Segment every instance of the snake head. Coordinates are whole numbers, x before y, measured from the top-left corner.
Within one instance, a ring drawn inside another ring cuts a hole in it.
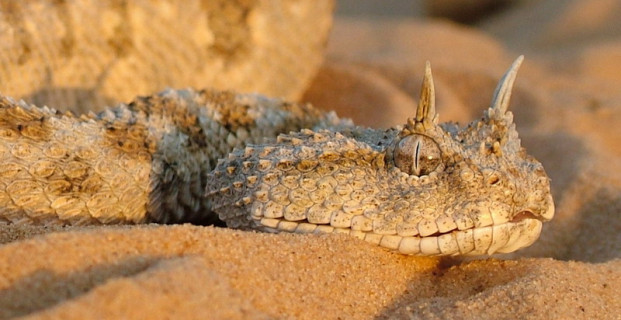
[[[498,86],[491,105],[482,118],[463,128],[451,123],[438,124],[431,70],[427,63],[420,102],[415,115],[405,125],[384,131],[357,127],[337,130],[303,130],[280,135],[276,140],[235,150],[208,175],[206,195],[213,211],[231,227],[259,229],[272,232],[327,233],[345,233],[405,254],[422,255],[478,255],[513,251],[531,244],[538,238],[543,221],[551,219],[554,211],[548,178],[541,164],[527,154],[520,144],[511,113],[507,111],[512,84],[521,61],[521,56],[509,70]]]
[[[507,110],[509,104],[512,86],[523,57],[519,56],[498,84],[491,105],[484,113],[483,117],[464,128],[448,123],[438,125],[438,116],[435,111],[434,88],[429,63],[427,67],[420,100],[415,118],[411,118],[395,138],[387,152],[389,164],[399,169],[403,176],[427,187],[418,187],[426,196],[415,190],[414,197],[419,199],[428,198],[423,206],[434,208],[420,218],[405,219],[401,224],[401,235],[416,234],[427,244],[418,243],[417,239],[409,240],[412,244],[409,250],[402,240],[398,249],[404,253],[447,254],[491,254],[497,252],[511,252],[531,244],[538,238],[543,222],[552,219],[554,212],[554,205],[550,191],[549,179],[540,163],[528,154],[521,146],[511,112]]]

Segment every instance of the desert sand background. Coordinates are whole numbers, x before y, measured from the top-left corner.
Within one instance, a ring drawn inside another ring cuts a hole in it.
[[[423,2],[390,0],[394,7],[343,1],[337,11],[323,63],[300,99],[325,109],[336,109],[339,115],[353,118],[357,123],[380,128],[402,123],[414,112],[425,62],[431,60],[441,121],[457,121],[462,125],[480,116],[490,100],[496,83],[510,63],[522,53],[526,58],[516,81],[511,107],[524,147],[543,163],[551,179],[557,211],[554,220],[544,225],[542,236],[533,246],[512,254],[474,260],[401,256],[347,236],[268,234],[189,225],[53,228],[5,225],[0,230],[0,319],[97,319],[110,318],[143,319],[244,319],[249,318],[338,319],[621,319],[621,19],[621,2],[612,0],[530,1],[503,1],[493,9],[483,5],[494,1],[436,1],[433,8]]]

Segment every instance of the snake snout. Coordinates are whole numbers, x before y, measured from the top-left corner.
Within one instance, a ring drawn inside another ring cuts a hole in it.
[[[551,220],[554,216],[555,211],[555,207],[553,199],[551,195],[548,195],[547,199],[548,205],[545,211],[546,212],[543,212],[541,216],[544,220],[542,221],[547,221]]]
[[[523,210],[514,216],[510,221],[513,222],[518,222],[527,219],[536,219],[545,222],[550,220],[554,217],[555,209],[554,202],[551,196],[549,195],[546,200],[548,206],[544,209],[535,210],[527,209]],[[534,212],[541,212],[538,214]]]

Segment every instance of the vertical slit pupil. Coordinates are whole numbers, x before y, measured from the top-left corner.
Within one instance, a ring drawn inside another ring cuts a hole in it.
[[[416,175],[420,175],[420,165],[419,161],[421,150],[422,144],[419,138],[416,141],[415,153],[414,151],[413,171]]]

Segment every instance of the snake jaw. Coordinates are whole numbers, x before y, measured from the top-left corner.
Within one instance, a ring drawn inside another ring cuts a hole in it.
[[[258,229],[267,232],[322,233],[346,234],[403,254],[424,256],[461,255],[467,256],[488,255],[496,253],[508,253],[529,246],[538,238],[542,228],[542,222],[534,218],[525,218],[500,224],[452,231],[445,233],[437,232],[427,236],[402,236],[394,234],[381,234],[373,232],[365,232],[348,228],[338,228],[328,225],[320,225],[304,222],[288,221],[283,219],[254,217]]]
[[[542,223],[551,219],[554,213],[554,207],[551,196],[548,196],[546,210],[536,208],[519,210],[514,213],[505,205],[498,203],[496,205],[479,203],[479,210],[468,210],[448,215],[444,212],[435,219],[418,219],[416,223],[398,223],[392,227],[386,222],[397,216],[379,215],[374,217],[361,215],[355,216],[350,220],[336,224],[334,220],[326,219],[324,224],[311,223],[307,220],[290,221],[283,217],[266,218],[260,214],[253,215],[253,219],[260,230],[271,232],[318,233],[329,233],[346,234],[403,254],[426,256],[456,255],[473,256],[512,252],[531,245],[539,236],[542,229]],[[412,212],[417,217],[420,213]]]

